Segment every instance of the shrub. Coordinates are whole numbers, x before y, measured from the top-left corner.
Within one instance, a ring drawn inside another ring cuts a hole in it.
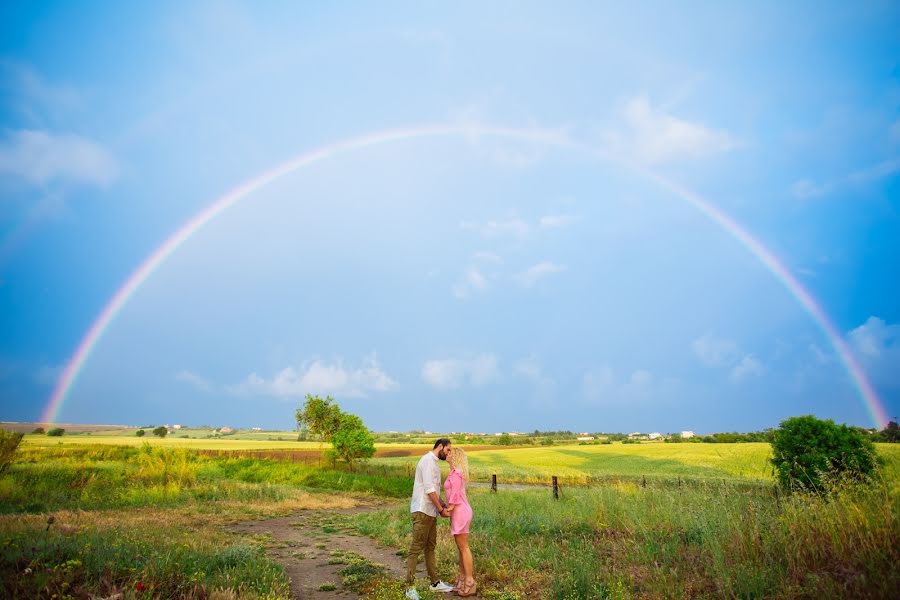
[[[161,438],[165,438],[168,433],[168,432],[167,428],[163,426],[160,426],[153,429],[153,434]]]
[[[48,436],[56,437],[60,437],[64,435],[65,429],[63,428],[51,428],[47,433]]]
[[[352,466],[354,460],[362,458],[371,458],[375,453],[374,438],[358,416],[344,413],[341,420],[341,425],[333,435],[332,442],[335,454]]]
[[[146,432],[142,429],[138,429],[135,433],[136,436],[138,437],[142,437],[144,436]]]
[[[497,438],[497,444],[500,445],[507,446],[512,445],[512,438],[508,433],[504,433]]]
[[[553,446],[555,443],[553,439],[548,437],[544,437],[546,438],[542,438],[541,442],[540,442],[542,446]]]
[[[813,491],[823,491],[828,483],[840,477],[861,480],[873,473],[877,465],[877,458],[873,444],[856,430],[845,425],[837,425],[831,420],[821,420],[811,415],[787,418],[775,432],[772,443],[773,453],[772,461],[780,484],[786,488]]]
[[[42,427],[36,427],[32,432],[32,434],[37,434],[41,435],[45,434],[45,429]]]
[[[23,433],[10,432],[0,428],[0,474],[4,473],[9,467],[13,460],[20,443],[23,437]]]

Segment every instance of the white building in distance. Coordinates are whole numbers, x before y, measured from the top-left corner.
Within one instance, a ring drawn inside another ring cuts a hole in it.
[[[648,437],[649,437],[650,440],[654,440],[658,439],[662,437],[661,434],[657,432],[652,432],[654,433],[650,433]]]
[[[681,436],[684,440],[685,439],[693,438],[695,435],[693,431],[683,431],[681,432]]]

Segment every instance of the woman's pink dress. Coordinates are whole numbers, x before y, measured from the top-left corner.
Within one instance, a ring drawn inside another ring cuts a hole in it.
[[[451,534],[455,536],[459,534],[468,534],[473,513],[466,496],[466,483],[461,474],[457,470],[452,469],[444,484],[448,504],[455,505],[450,518]]]

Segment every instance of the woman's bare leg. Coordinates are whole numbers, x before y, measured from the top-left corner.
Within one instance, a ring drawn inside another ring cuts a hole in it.
[[[473,564],[473,559],[471,551],[468,544],[468,534],[459,534],[454,537],[459,551],[460,559],[460,565],[465,578],[466,587],[474,583]]]

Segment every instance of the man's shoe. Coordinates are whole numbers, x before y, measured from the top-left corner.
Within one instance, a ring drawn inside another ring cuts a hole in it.
[[[410,587],[406,592],[405,597],[409,600],[420,600],[420,597],[415,587]]]
[[[431,584],[430,589],[436,592],[442,592],[446,593],[454,591],[454,588],[445,582],[439,580],[438,582]]]

